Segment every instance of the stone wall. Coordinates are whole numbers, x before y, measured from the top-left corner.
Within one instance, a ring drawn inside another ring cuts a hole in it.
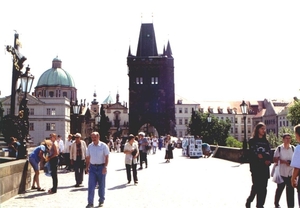
[[[0,172],[0,203],[5,201],[17,195],[18,194],[23,193],[28,189],[30,188],[31,180],[31,166],[27,160],[25,159],[15,160],[13,157],[12,159],[8,157],[1,157]]]

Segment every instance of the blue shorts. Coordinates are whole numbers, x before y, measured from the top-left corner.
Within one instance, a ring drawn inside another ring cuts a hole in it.
[[[35,171],[39,171],[39,163],[33,158],[29,157],[29,161],[34,170]]]

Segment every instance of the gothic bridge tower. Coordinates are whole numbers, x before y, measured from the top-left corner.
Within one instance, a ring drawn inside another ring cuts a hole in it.
[[[174,80],[174,60],[169,41],[168,41],[166,49],[164,46],[162,54],[158,54],[153,23],[143,23],[141,26],[136,56],[131,54],[131,50],[130,46],[127,59],[129,82],[129,133],[137,134],[139,131],[143,131],[149,135],[154,134],[153,128],[158,136],[169,134],[175,136],[175,103]]]

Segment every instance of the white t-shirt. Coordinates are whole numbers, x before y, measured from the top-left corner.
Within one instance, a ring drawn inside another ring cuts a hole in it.
[[[299,168],[300,170],[300,145],[298,144],[295,149],[292,157],[291,164],[290,166],[292,167]]]
[[[274,157],[279,157],[279,159],[284,160],[291,160],[293,155],[293,149],[291,145],[290,146],[289,148],[284,148],[284,147],[283,143],[276,148],[276,149],[274,153]],[[280,173],[280,175],[286,177],[291,176],[292,174],[293,167],[289,166],[286,164],[280,164],[280,169],[279,167]],[[279,150],[279,146],[280,148],[280,153]]]

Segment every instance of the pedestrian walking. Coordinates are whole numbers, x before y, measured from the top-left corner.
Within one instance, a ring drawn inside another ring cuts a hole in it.
[[[100,136],[98,132],[92,132],[91,135],[92,143],[88,145],[87,151],[86,154],[86,173],[89,174],[88,185],[88,203],[87,208],[93,207],[94,197],[95,188],[98,182],[99,187],[98,189],[99,203],[99,207],[102,207],[104,203],[105,199],[105,180],[107,172],[107,167],[109,159],[109,149],[107,145],[103,142],[100,141]]]
[[[156,154],[156,152],[158,144],[158,140],[155,135],[152,139],[152,148],[153,154]]]
[[[74,136],[71,134],[69,134],[67,140],[65,142],[64,152],[63,156],[66,166],[65,165],[65,170],[70,171],[71,171],[72,167],[70,159],[70,149],[73,142],[72,137]]]
[[[171,141],[171,139],[170,135],[167,135],[167,136],[165,140],[165,155],[166,163],[170,163],[170,159],[173,159],[173,153],[174,147]]]
[[[277,184],[277,188],[275,194],[274,205],[275,203],[275,208],[280,208],[279,201],[281,197],[283,191],[286,186],[286,199],[288,207],[290,208],[294,207],[294,188],[292,187],[291,180],[292,172],[293,168],[290,165],[292,157],[294,150],[294,146],[290,144],[291,142],[291,135],[287,133],[285,133],[282,137],[283,143],[277,147],[274,153],[273,162],[274,160],[274,165],[278,163],[279,161],[279,168],[280,174],[283,180],[283,183]]]
[[[50,139],[52,142],[52,146],[49,152],[49,156],[45,160],[50,162],[51,175],[52,179],[52,184],[53,184],[52,188],[48,190],[49,195],[50,194],[53,194],[57,192],[58,181],[57,170],[58,165],[59,147],[56,139],[57,135],[55,133],[51,133],[53,134],[50,134]]]
[[[131,134],[130,134],[126,143],[124,147],[125,161],[126,171],[128,183],[129,185],[131,182],[131,168],[134,181],[135,186],[136,185],[138,184],[137,171],[137,160],[139,153],[138,142],[135,141],[135,136]]]
[[[291,179],[292,186],[295,188],[297,188],[298,198],[298,206],[300,206],[300,181],[298,184],[299,179],[300,169],[300,144],[299,146],[300,140],[300,124],[299,124],[294,127],[295,137],[298,144],[295,149],[292,158],[291,163],[291,167],[293,167],[293,171]]]
[[[85,141],[82,140],[81,135],[80,133],[76,133],[75,136],[75,142],[71,145],[70,154],[71,163],[74,169],[75,176],[75,180],[76,182],[75,187],[79,187],[82,184],[83,180],[84,167],[86,155],[87,147]]]
[[[268,180],[270,176],[270,172],[269,167],[271,164],[270,149],[270,145],[266,137],[266,127],[263,122],[259,122],[255,127],[253,132],[252,138],[250,138],[248,142],[249,144],[249,161],[250,169],[252,180],[252,185],[250,194],[246,201],[246,207],[249,208],[256,195],[256,208],[263,208],[265,201],[267,192],[267,188]]]
[[[148,146],[148,141],[146,137],[145,139],[145,134],[144,132],[140,132],[138,133],[139,139],[139,150],[140,160],[139,158],[140,165],[139,170],[143,169],[143,162],[145,162],[146,168],[148,167],[147,154],[147,150],[146,146]]]
[[[40,168],[40,164],[41,160],[42,162],[46,160],[45,155],[45,153],[51,149],[52,147],[52,142],[49,140],[45,140],[38,146],[37,146],[29,156],[29,162],[33,168],[34,170],[34,174],[31,188],[32,190],[35,189],[38,191],[45,191],[45,189],[42,189],[40,185],[39,176]]]

